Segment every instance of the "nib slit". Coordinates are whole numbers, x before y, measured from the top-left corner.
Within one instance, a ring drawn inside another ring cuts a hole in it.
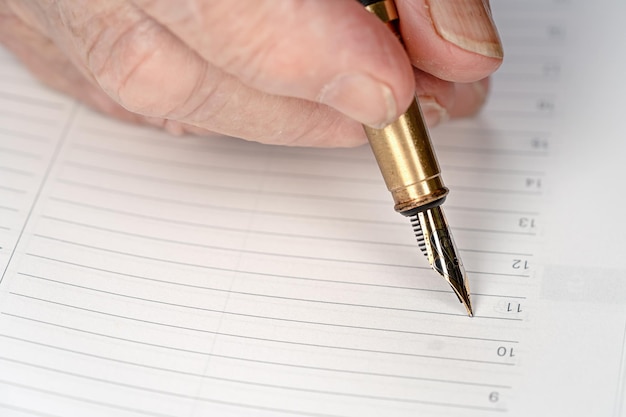
[[[428,259],[431,267],[447,281],[467,311],[468,316],[473,317],[473,309],[471,304],[469,286],[466,273],[453,240],[448,224],[441,208],[437,206],[426,210],[415,215],[410,218],[419,248]]]

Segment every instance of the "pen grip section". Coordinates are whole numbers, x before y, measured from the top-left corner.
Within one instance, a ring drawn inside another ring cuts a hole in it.
[[[449,190],[443,184],[440,170],[418,102],[416,99],[402,116],[394,122],[380,130],[365,125],[364,128],[386,184],[393,197],[396,211],[408,216],[438,205],[442,203]],[[361,4],[370,12],[374,14],[394,32],[402,43],[398,26],[398,14],[393,0],[360,0]]]
[[[394,33],[401,43],[403,43],[398,24],[398,15],[394,0],[359,0],[360,3],[370,12],[378,17],[381,21],[387,25],[390,30]]]
[[[448,189],[444,185],[439,166],[417,102],[415,99],[409,109],[394,122],[381,129],[364,126],[370,144],[388,189],[391,193],[395,204],[395,210],[406,215],[411,215],[416,211],[441,204],[448,193]]]

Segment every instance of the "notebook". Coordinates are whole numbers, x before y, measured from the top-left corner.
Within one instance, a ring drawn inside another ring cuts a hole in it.
[[[492,4],[505,47],[506,61],[495,77],[490,102],[477,118],[454,121],[431,131],[450,196],[444,206],[470,280],[476,317],[468,318],[447,284],[430,267],[417,246],[408,220],[395,213],[370,149],[307,149],[267,146],[224,137],[173,137],[159,131],[113,121],[39,85],[6,51],[0,59],[0,416],[77,416],[324,416],[626,416],[626,268],[623,262],[626,228],[622,207],[625,145],[622,133],[625,61],[622,49],[624,4],[616,0],[602,5],[575,0],[515,1]]]

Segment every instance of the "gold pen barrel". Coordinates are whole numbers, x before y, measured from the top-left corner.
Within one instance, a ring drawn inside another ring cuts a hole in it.
[[[444,186],[438,162],[434,153],[431,142],[420,112],[419,105],[415,99],[409,109],[394,122],[380,130],[366,126],[364,127],[372,149],[388,189],[391,193],[395,204],[395,210],[406,215],[411,215],[418,211],[441,204],[448,193],[448,189]]]
[[[413,229],[420,248],[427,257],[432,268],[440,274],[450,285],[460,301],[465,307],[469,316],[473,315],[469,287],[465,272],[441,206],[449,190],[444,186],[439,167],[418,101],[415,98],[405,113],[392,123],[381,129],[364,126],[372,149],[386,184],[394,199],[396,211],[411,217]],[[393,0],[359,0],[363,6],[380,18],[396,35],[402,43],[398,25],[398,16]]]
[[[433,150],[432,144],[418,103],[415,99],[406,112],[398,119],[386,127],[379,129],[364,126],[370,144],[386,184],[393,197],[396,211],[409,216],[430,207],[436,206],[442,203],[448,191],[442,180],[439,165]],[[396,35],[402,42],[397,25],[398,15],[393,0],[360,0],[366,9],[381,19]]]

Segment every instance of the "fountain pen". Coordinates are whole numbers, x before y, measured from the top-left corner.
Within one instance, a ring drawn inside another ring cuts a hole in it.
[[[395,204],[395,210],[411,219],[411,223],[420,249],[426,256],[432,268],[442,276],[450,285],[460,301],[466,309],[469,316],[473,316],[468,279],[441,206],[449,191],[444,185],[440,169],[418,101],[414,99],[408,110],[395,121],[380,129],[363,125],[369,142],[388,189],[391,193]],[[386,24],[402,42],[398,24],[398,14],[393,0],[359,0],[362,5]]]

